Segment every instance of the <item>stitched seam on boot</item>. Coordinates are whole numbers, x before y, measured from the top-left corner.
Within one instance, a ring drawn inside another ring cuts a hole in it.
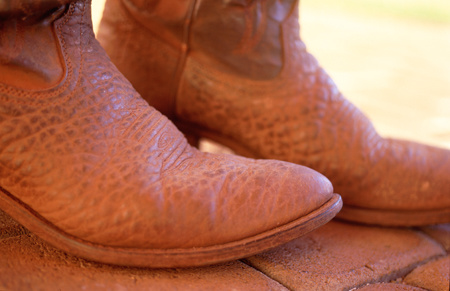
[[[63,93],[73,83],[73,65],[68,53],[65,38],[62,32],[63,27],[64,27],[73,15],[75,3],[71,3],[68,10],[64,16],[59,19],[63,23],[57,23],[55,29],[56,35],[59,42],[59,46],[65,65],[65,76],[59,84],[52,88],[43,90],[29,91],[0,83],[0,100],[20,104],[33,104],[41,102],[44,99],[49,99]],[[79,45],[80,62],[79,66],[79,76],[75,84],[79,83],[80,76],[82,68],[82,52]],[[71,96],[72,94],[68,93],[64,98],[58,98],[58,100],[47,103],[49,104],[57,104],[62,102]],[[30,100],[21,100],[16,97],[10,95],[18,95],[24,98],[30,98]],[[80,19],[83,19],[85,11],[85,2]],[[80,28],[80,41],[81,39],[81,26]]]

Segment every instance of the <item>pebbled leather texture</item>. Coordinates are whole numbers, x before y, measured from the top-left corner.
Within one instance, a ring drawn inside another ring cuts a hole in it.
[[[8,18],[4,20],[0,20],[0,70],[1,82],[15,87],[20,87],[27,90],[39,90],[48,89],[58,85],[64,77],[64,66],[61,61],[58,41],[51,28],[53,24],[53,20],[61,16],[64,11],[65,6],[58,7],[58,9],[45,13],[38,18],[32,19],[25,17]]]
[[[57,37],[65,72],[63,82],[47,90],[29,90],[0,83],[0,187],[40,218],[65,233],[85,242],[120,248],[166,249],[210,246],[234,241],[272,229],[306,215],[327,202],[333,194],[331,183],[322,175],[308,168],[289,163],[270,160],[255,160],[229,155],[214,155],[200,152],[189,145],[184,137],[167,118],[150,106],[138,95],[131,85],[116,69],[95,39],[90,18],[90,1],[77,1],[69,5],[64,15],[50,27]]]
[[[194,11],[179,22],[184,23],[186,33],[175,42],[176,35],[170,28],[175,26],[167,22],[165,31],[151,29],[156,19],[165,19],[155,11],[139,11],[135,0],[108,0],[100,30],[99,39],[113,61],[149,103],[163,109],[165,113],[178,123],[227,145],[244,155],[261,158],[279,159],[311,167],[330,179],[336,192],[341,194],[345,205],[362,208],[395,211],[413,211],[450,209],[450,151],[408,141],[382,138],[375,130],[369,119],[343,96],[332,80],[308,51],[299,36],[298,1],[201,1],[191,1]],[[156,96],[148,88],[156,84],[176,88],[171,92]],[[164,51],[172,66],[165,66],[157,54],[148,57],[148,46],[154,51]],[[160,68],[169,71],[163,83],[158,72]],[[132,73],[130,64],[138,64],[135,69]],[[134,38],[138,39],[138,44],[133,42]]]

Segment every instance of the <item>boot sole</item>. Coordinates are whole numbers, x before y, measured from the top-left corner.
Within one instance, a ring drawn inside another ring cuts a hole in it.
[[[344,203],[342,210],[336,218],[347,221],[371,225],[390,226],[421,226],[446,223],[450,222],[450,209],[446,208],[442,209],[428,210],[395,210],[373,209],[349,206]],[[184,133],[191,145],[196,146],[200,137],[204,137],[223,145],[231,149],[237,154],[247,157],[257,159],[265,158],[257,155],[253,152],[239,143],[229,138],[217,134],[209,130],[181,121],[174,121],[177,128]]]
[[[343,209],[337,216],[338,219],[365,224],[372,224],[383,226],[421,226],[445,223],[448,223],[450,219],[450,209],[427,210],[407,211],[395,210],[397,211],[389,210],[384,210],[360,208],[344,205]]]
[[[332,198],[319,208],[305,216],[282,226],[272,229],[260,234],[239,240],[219,245],[181,249],[141,249],[112,247],[91,243],[75,237],[58,228],[30,208],[5,190],[0,187],[0,208],[34,234],[57,248],[79,257],[102,263],[127,266],[160,268],[165,267],[188,267],[209,265],[247,257],[278,246],[306,234],[330,221],[342,209],[342,200],[338,194],[333,194]]]

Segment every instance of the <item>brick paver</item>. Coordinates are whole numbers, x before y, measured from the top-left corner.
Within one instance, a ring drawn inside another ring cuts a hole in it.
[[[370,284],[363,287],[356,289],[359,291],[425,291],[426,289],[415,287],[409,285],[392,283],[378,283],[374,284]]]
[[[450,224],[442,224],[440,225],[436,225],[432,226],[422,227],[421,230],[431,237],[437,241],[442,244],[442,246],[447,250],[445,251],[450,252]]]
[[[424,288],[428,290],[437,291],[446,291],[450,290],[450,256],[447,256],[428,263],[417,268],[405,277],[404,282],[410,285],[416,286]]]
[[[201,268],[177,269],[160,269],[128,268],[99,264],[74,257],[55,249],[32,235],[24,235],[0,240],[0,290],[44,290],[48,291],[55,290],[240,290],[244,291],[249,290],[259,291],[264,290],[288,290],[281,285],[254,269],[238,261],[225,264]]]
[[[338,221],[333,221],[323,227],[305,236],[278,248],[244,260],[245,264],[239,261],[208,267],[184,269],[164,269],[126,268],[100,264],[77,258],[55,249],[26,231],[14,232],[14,236],[0,239],[0,290],[78,290],[83,288],[101,290],[143,290],[147,289],[170,290],[271,290],[287,290],[283,285],[293,290],[344,290],[359,287],[366,291],[371,290],[394,290],[417,291],[422,289],[413,286],[435,290],[439,290],[448,279],[449,257],[441,259],[445,254],[443,247],[421,231],[410,229],[373,227],[350,224]],[[0,225],[9,225],[17,229],[23,229],[4,214],[0,214]],[[392,280],[399,281],[404,284],[375,284],[379,282],[387,282]]]
[[[8,237],[15,236],[26,233],[27,231],[21,226],[2,211],[0,209],[0,239],[6,238]]]
[[[442,256],[446,253],[439,244],[417,231],[405,229],[370,227],[333,221],[304,237],[270,251],[248,258],[248,263],[277,281],[294,290],[341,290],[364,285],[372,282],[389,281],[407,274],[417,265],[438,256]]]

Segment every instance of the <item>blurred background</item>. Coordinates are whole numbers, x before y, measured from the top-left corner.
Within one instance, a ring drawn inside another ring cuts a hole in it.
[[[301,35],[311,53],[315,55],[324,68],[332,77],[345,96],[367,114],[382,135],[418,141],[443,147],[450,148],[450,9],[448,0],[301,0],[300,11]],[[93,12],[94,30],[99,26],[105,0],[93,0]]]

